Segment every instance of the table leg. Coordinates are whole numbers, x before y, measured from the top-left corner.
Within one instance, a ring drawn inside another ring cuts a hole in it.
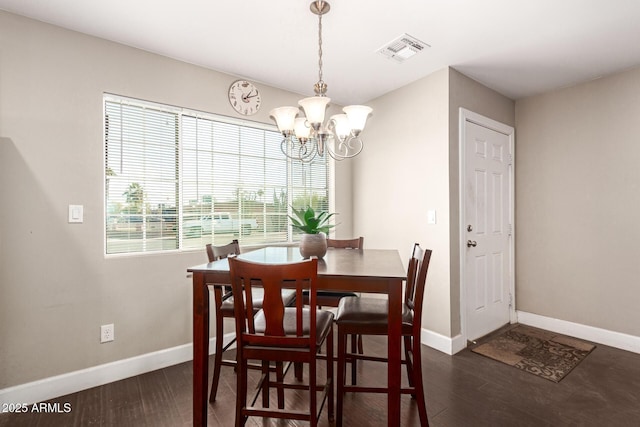
[[[194,272],[193,275],[193,423],[194,427],[207,426],[208,363],[209,343],[209,290],[205,283],[204,274]]]
[[[402,281],[398,282],[390,282],[389,297],[388,345],[388,385],[389,389],[388,402],[388,427],[395,427],[399,426],[401,421],[400,407],[401,401],[400,397],[401,377],[401,345],[402,331],[401,327],[402,297]]]

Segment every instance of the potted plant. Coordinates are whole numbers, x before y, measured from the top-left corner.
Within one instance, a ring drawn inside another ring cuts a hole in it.
[[[292,226],[303,233],[301,241],[299,246],[301,255],[305,258],[313,256],[321,258],[326,254],[327,249],[326,234],[334,225],[328,223],[330,218],[336,213],[329,213],[324,211],[316,212],[310,207],[298,209],[292,207],[293,216],[289,216],[292,222]]]

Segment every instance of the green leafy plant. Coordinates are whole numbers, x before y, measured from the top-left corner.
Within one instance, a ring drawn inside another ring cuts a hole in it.
[[[307,234],[317,234],[321,232],[326,233],[335,226],[328,223],[329,219],[336,213],[328,213],[323,211],[317,213],[310,207],[299,209],[292,208],[294,215],[288,217],[291,219],[293,227]]]

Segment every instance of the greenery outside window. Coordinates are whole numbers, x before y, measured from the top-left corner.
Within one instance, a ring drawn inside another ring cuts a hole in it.
[[[311,164],[288,160],[280,150],[281,135],[274,126],[109,95],[105,95],[105,246],[107,254],[113,254],[202,249],[206,243],[225,244],[237,237],[244,246],[292,242],[294,238],[288,217],[290,206],[307,206],[328,210],[329,189],[328,164],[326,158],[316,158]]]

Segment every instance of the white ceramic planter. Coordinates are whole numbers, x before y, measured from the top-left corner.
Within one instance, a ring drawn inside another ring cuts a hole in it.
[[[324,233],[319,233],[317,234],[303,234],[299,245],[299,249],[302,256],[306,259],[312,256],[316,256],[317,258],[321,258],[325,255],[327,251],[327,247],[326,236]]]

